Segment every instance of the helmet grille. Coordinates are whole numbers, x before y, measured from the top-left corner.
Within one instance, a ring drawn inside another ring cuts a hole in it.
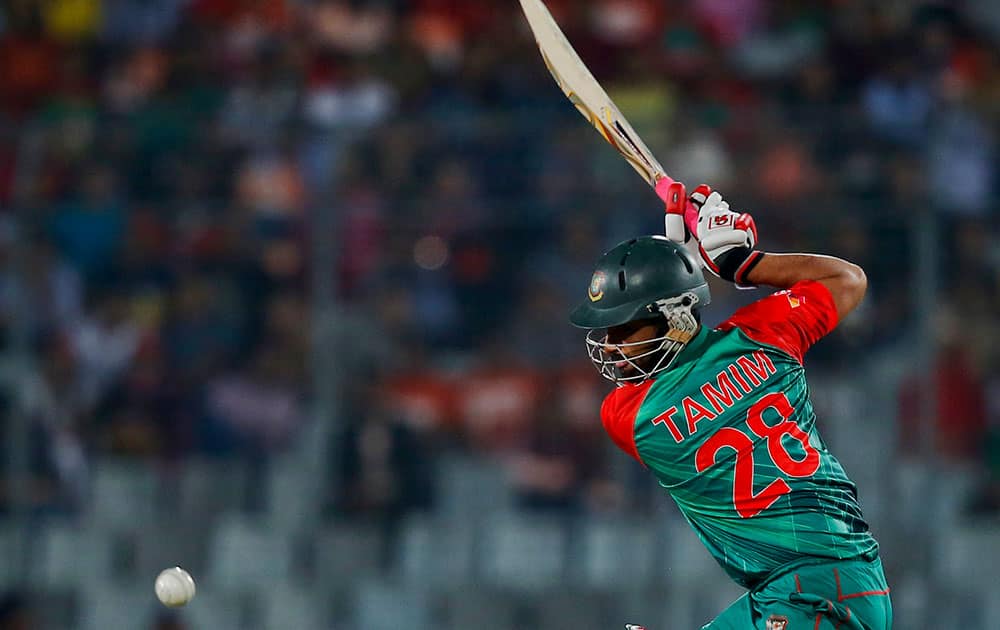
[[[700,323],[693,309],[699,300],[696,294],[688,292],[677,297],[660,299],[651,306],[664,317],[665,325],[659,336],[637,342],[619,343],[609,343],[607,329],[591,329],[585,338],[589,356],[600,374],[617,385],[647,380],[670,368],[680,352],[697,333]]]

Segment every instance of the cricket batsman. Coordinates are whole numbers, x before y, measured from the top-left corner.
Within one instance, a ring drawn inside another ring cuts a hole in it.
[[[765,253],[756,249],[756,228],[751,215],[731,211],[719,193],[700,185],[688,199],[682,184],[667,197],[666,236],[645,236],[621,243],[600,258],[583,302],[570,314],[573,325],[587,330],[587,351],[600,372],[617,386],[602,403],[601,420],[612,441],[651,472],[674,499],[684,517],[726,572],[748,591],[702,630],[888,630],[893,622],[889,592],[874,539],[860,509],[855,486],[818,434],[803,365],[804,353],[858,305],[866,291],[867,279],[859,266],[827,255]],[[703,327],[699,313],[711,300],[702,268],[741,287],[767,285],[781,290],[742,308],[717,328]]]

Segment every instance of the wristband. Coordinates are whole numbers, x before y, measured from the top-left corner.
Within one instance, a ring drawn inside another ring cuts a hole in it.
[[[748,275],[764,256],[763,252],[747,247],[737,247],[725,252],[717,258],[715,262],[718,268],[718,274],[721,278],[743,287],[753,287],[752,283],[747,282]]]

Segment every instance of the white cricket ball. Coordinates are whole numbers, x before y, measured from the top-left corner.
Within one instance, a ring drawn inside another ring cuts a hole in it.
[[[195,582],[189,573],[180,567],[174,567],[163,570],[158,576],[155,582],[155,592],[159,600],[168,607],[179,607],[188,603],[195,595],[196,591]]]

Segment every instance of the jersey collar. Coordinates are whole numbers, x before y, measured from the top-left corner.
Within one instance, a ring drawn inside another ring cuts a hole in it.
[[[697,359],[702,353],[708,339],[708,328],[703,324],[701,324],[698,331],[693,339],[686,344],[675,359],[668,372],[673,370],[682,365]]]

